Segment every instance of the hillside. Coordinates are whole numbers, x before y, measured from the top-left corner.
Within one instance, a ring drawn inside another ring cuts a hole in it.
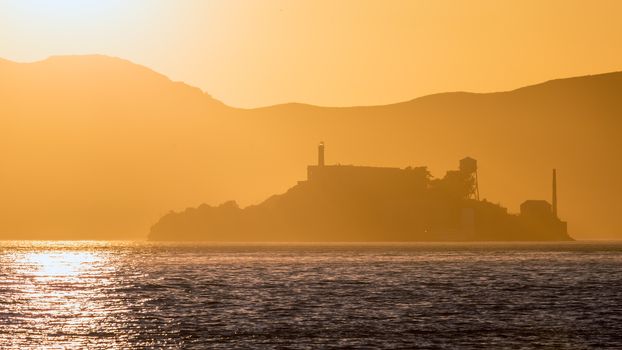
[[[622,192],[620,154],[622,72],[551,81],[507,92],[478,94],[460,92],[433,95],[387,106],[335,108],[290,104],[254,109],[229,108],[198,89],[179,83],[131,62],[103,56],[67,56],[34,63],[0,62],[0,197],[0,238],[145,238],[150,226],[169,210],[179,210],[204,203],[217,204],[234,198],[244,205],[258,203],[274,193],[282,193],[305,176],[304,167],[315,160],[315,146],[320,139],[327,143],[327,162],[401,167],[427,164],[435,176],[443,176],[441,170],[455,167],[454,160],[469,154],[480,161],[480,185],[482,196],[516,210],[525,198],[549,198],[551,167],[559,170],[560,217],[569,222],[569,233],[576,238],[622,238],[622,222],[617,220]]]

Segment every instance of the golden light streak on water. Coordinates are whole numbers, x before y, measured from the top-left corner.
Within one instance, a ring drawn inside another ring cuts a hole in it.
[[[563,349],[621,347],[622,317],[622,245],[618,242],[586,242],[503,244],[379,244],[373,245],[305,244],[299,245],[279,244],[269,245],[127,242],[50,242],[0,241],[0,349],[86,349],[181,348],[185,349],[278,348],[414,348],[465,349],[523,347],[535,344],[545,348]]]
[[[30,342],[44,348],[81,348],[99,343],[98,339],[104,332],[106,321],[111,316],[111,310],[105,301],[106,297],[103,287],[107,286],[110,274],[114,272],[114,265],[110,264],[107,251],[98,248],[106,247],[107,243],[87,242],[39,241],[41,242],[18,242],[12,253],[2,255],[2,263],[11,267],[10,273],[4,276],[4,284],[15,286],[12,290],[10,303],[13,315],[19,315],[20,327],[13,329],[14,344]],[[1,348],[9,347],[8,344],[2,344]],[[117,348],[122,345],[116,340]],[[23,332],[26,327],[29,331]]]

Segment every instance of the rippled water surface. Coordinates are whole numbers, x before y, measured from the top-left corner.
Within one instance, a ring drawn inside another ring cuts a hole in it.
[[[17,349],[46,347],[71,348],[349,348],[533,348],[622,348],[622,244],[609,242],[526,244],[288,245],[216,245],[164,244],[129,242],[10,242],[0,242],[0,348]]]

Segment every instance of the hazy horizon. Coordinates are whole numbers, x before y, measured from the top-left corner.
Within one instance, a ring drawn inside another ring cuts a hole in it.
[[[306,166],[315,163],[315,145],[325,140],[328,164],[351,164],[376,167],[426,167],[433,178],[440,179],[457,168],[459,160],[469,156],[479,160],[482,198],[516,214],[525,200],[551,200],[550,171],[559,169],[559,218],[568,222],[569,235],[578,239],[622,239],[622,222],[616,219],[620,206],[622,166],[610,159],[619,159],[622,74],[622,48],[614,44],[622,34],[618,19],[622,2],[612,0],[582,1],[413,1],[189,1],[0,0],[0,186],[1,238],[142,238],[166,213],[235,200],[241,206],[258,205],[278,194],[285,194],[306,178]]]

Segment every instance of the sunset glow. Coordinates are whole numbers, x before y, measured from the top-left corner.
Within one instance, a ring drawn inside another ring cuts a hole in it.
[[[543,2],[535,0],[504,2],[487,0],[461,1],[444,0],[436,1],[289,1],[233,0],[229,1],[115,0],[98,1],[92,0],[0,0],[0,57],[22,62],[42,60],[52,55],[85,54],[104,54],[128,59],[200,88],[233,107],[251,107],[290,102],[346,106],[394,103],[433,93],[452,91],[484,92],[505,90],[556,78],[620,70],[621,45],[615,45],[622,33],[619,24],[622,2],[614,0],[600,0],[592,2],[556,0]]]
[[[620,217],[622,190],[622,0],[0,0],[0,346],[1,350],[46,349],[533,349],[622,349],[622,221]]]

